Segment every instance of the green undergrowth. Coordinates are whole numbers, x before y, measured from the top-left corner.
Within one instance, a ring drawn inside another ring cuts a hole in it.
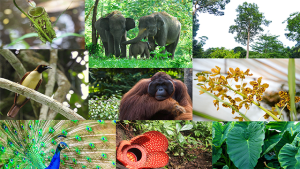
[[[153,58],[147,59],[143,59],[137,58],[139,59],[133,59],[129,60],[128,58],[119,58],[113,57],[105,59],[102,59],[98,57],[94,56],[90,56],[89,59],[89,67],[92,68],[192,68],[192,63],[189,56],[176,56],[175,55],[174,60],[170,59],[157,59]]]

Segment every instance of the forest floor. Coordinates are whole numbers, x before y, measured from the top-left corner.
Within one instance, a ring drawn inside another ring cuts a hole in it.
[[[206,146],[195,148],[197,149],[191,149],[187,147],[185,151],[189,154],[192,154],[196,156],[196,158],[189,161],[183,157],[179,156],[175,156],[173,155],[174,153],[169,151],[165,152],[169,155],[169,161],[168,165],[161,169],[169,168],[167,169],[181,169],[185,168],[192,169],[212,169],[212,152],[208,150],[204,147]],[[117,122],[117,129],[116,134],[117,132],[116,145],[118,146],[121,140],[129,140],[134,137],[141,134],[143,134],[138,131],[134,131],[134,129],[131,125],[127,124],[125,125]],[[121,169],[124,168],[119,166],[123,164],[121,164],[117,161],[118,165],[117,168]]]

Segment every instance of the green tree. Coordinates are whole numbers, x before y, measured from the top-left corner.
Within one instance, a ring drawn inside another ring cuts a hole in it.
[[[249,43],[253,41],[255,35],[256,35],[261,31],[263,31],[263,28],[261,26],[262,24],[266,26],[268,26],[271,21],[266,20],[262,12],[261,14],[258,10],[258,6],[254,3],[250,3],[244,2],[243,5],[239,5],[237,9],[236,10],[238,13],[237,18],[233,21],[235,21],[236,25],[231,25],[229,31],[229,33],[237,33],[237,35],[235,38],[236,41],[244,45],[247,45],[247,51],[246,58],[250,57],[249,56]]]
[[[203,57],[203,52],[204,52],[202,47],[205,43],[205,41],[209,38],[203,39],[204,37],[205,36],[201,37],[198,41],[197,32],[200,28],[199,18],[197,14],[197,12],[199,13],[203,13],[208,12],[209,14],[213,14],[217,16],[221,16],[224,15],[224,12],[219,10],[223,10],[225,9],[225,5],[229,3],[231,1],[229,0],[195,0],[197,1],[193,1],[194,6],[193,17],[193,57],[197,58],[198,57]]]
[[[204,13],[207,12],[210,14],[218,15],[220,16],[224,15],[224,12],[219,10],[223,10],[225,9],[225,5],[229,3],[231,1],[229,0],[198,0],[194,1],[194,16],[196,12]]]
[[[255,45],[251,45],[251,46],[253,50],[254,51],[262,53],[272,53],[276,52],[278,53],[282,53],[284,49],[283,43],[276,38],[280,37],[275,35],[261,34],[257,39],[258,41],[253,44]]]
[[[198,39],[194,39],[193,42],[193,57],[196,58],[202,58],[204,53],[203,45],[204,46],[206,42],[207,39],[209,39],[205,36],[203,36],[199,38],[199,41]]]
[[[300,41],[300,12],[296,12],[292,14],[291,14],[289,18],[287,18],[287,20],[282,23],[288,22],[287,23],[287,25],[286,30],[291,32],[285,34],[287,38],[288,39],[292,41]]]
[[[232,50],[224,49],[226,48],[222,47],[220,48],[216,48],[216,50],[210,54],[210,57],[213,58],[239,58],[241,53],[239,52],[236,53]]]
[[[235,53],[240,52],[240,58],[245,58],[246,56],[246,50],[242,47],[238,46],[233,49],[233,50]]]

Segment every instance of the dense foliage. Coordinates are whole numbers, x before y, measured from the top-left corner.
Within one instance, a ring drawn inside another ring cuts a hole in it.
[[[175,156],[180,156],[188,160],[193,160],[191,159],[196,158],[193,154],[189,154],[186,152],[186,148],[191,149],[195,149],[201,147],[199,146],[204,146],[206,150],[211,151],[211,142],[212,138],[211,135],[212,127],[212,123],[210,122],[183,121],[173,121],[149,120],[147,121],[134,121],[136,122],[125,121],[125,123],[132,123],[136,130],[140,130],[142,134],[147,131],[151,131],[153,130],[158,131],[162,133],[166,136],[169,141],[169,145],[168,150]]]
[[[300,46],[296,47],[292,47],[292,48],[279,45],[282,43],[280,41],[276,41],[278,42],[277,44],[274,40],[275,44],[273,48],[271,47],[273,46],[268,46],[268,44],[270,45],[274,42],[270,41],[271,42],[265,41],[266,42],[259,41],[255,41],[253,46],[257,46],[257,50],[249,51],[249,58],[299,58],[300,56]],[[193,58],[232,58],[229,56],[232,56],[231,49],[226,49],[223,47],[219,48],[209,48],[205,50],[206,51],[201,50],[201,55],[195,51],[193,52],[198,54],[193,56],[195,57]],[[246,50],[242,47],[238,46],[234,48],[233,49],[235,58],[245,58],[246,56]],[[264,49],[266,52],[260,52],[258,51],[263,51]],[[214,55],[211,54],[214,53]],[[240,53],[239,55],[237,54]]]
[[[196,11],[193,12],[198,12],[202,13],[209,12],[207,13],[217,15],[221,16],[224,15],[224,12],[219,10],[223,10],[225,9],[225,5],[229,3],[231,1],[229,0],[194,0],[194,7]]]
[[[144,69],[140,68],[134,69],[119,69],[101,68],[96,69],[90,69],[89,74],[90,83],[89,88],[89,97],[100,96],[98,97],[105,96],[110,97],[113,95],[121,96],[127,92],[140,80],[144,78],[149,78],[157,72],[162,71],[167,73],[173,78],[183,81],[184,75],[183,69],[158,69],[160,68],[154,69],[155,68],[149,69]]]
[[[105,96],[100,97],[94,96],[94,98],[90,98],[89,101],[89,119],[94,119],[113,120],[118,119],[118,114],[120,101],[120,97],[119,99],[118,96],[113,95],[109,98],[108,98]]]
[[[223,47],[221,48],[216,48],[211,54],[210,52],[210,57],[213,58],[239,58],[240,54],[241,54],[240,52],[236,52],[233,50],[228,50]]]
[[[261,168],[299,168],[300,160],[299,158],[300,154],[300,147],[299,143],[300,135],[300,123],[290,122],[229,122],[227,123],[213,122],[213,157],[212,162],[214,168],[246,169]]]
[[[192,34],[191,30],[192,26],[192,2],[188,0],[175,0],[177,1],[171,0],[164,1],[156,0],[145,1],[143,0],[125,0],[121,3],[117,0],[112,0],[108,1],[100,1],[98,5],[97,19],[106,14],[116,10],[121,11],[123,16],[126,18],[133,18],[136,23],[136,28],[132,29],[127,32],[127,40],[135,38],[138,34],[139,31],[138,26],[138,21],[140,17],[144,16],[149,15],[155,12],[160,12],[164,11],[175,17],[179,20],[181,24],[181,28],[180,39],[175,52],[175,58],[179,57],[185,60],[186,64],[191,62],[190,58],[192,57]],[[103,46],[101,40],[99,40],[100,44],[100,49],[91,46],[92,40],[92,19],[91,14],[86,21],[86,27],[85,31],[86,37],[85,41],[89,49],[93,49],[91,53],[92,59],[90,62],[90,64],[95,62],[100,59],[109,59],[116,60],[113,58],[107,58],[104,53]],[[85,7],[85,14],[87,15],[94,4],[94,0],[87,0]],[[129,51],[129,45],[127,45],[127,54]],[[161,67],[168,67],[163,65],[158,66]],[[156,60],[151,60],[151,62],[156,62]],[[158,52],[159,47],[155,48]],[[143,60],[139,60],[139,62],[143,62]],[[188,66],[191,67],[192,63]],[[153,65],[147,66],[149,67]]]
[[[289,18],[288,17],[286,21],[283,22],[287,22],[287,25],[286,30],[290,31],[290,32],[285,34],[288,39],[294,41],[300,41],[300,12],[294,12],[296,13],[292,13]]]

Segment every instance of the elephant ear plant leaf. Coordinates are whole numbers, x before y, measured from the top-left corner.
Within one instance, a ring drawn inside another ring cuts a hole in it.
[[[253,123],[250,123],[248,127],[244,128],[239,127],[234,125],[233,129],[228,133],[226,144],[227,142],[227,154],[228,152],[230,158],[237,168],[244,168],[251,169],[255,167],[262,151],[262,146],[264,142],[265,135],[264,128],[264,124],[261,122],[257,122]]]
[[[292,143],[293,144],[288,144],[288,143],[283,146],[280,151],[278,156],[278,160],[283,168],[289,169],[300,168],[300,149],[299,144],[300,138],[300,134],[298,133],[296,137],[294,139]]]
[[[224,125],[223,125],[220,123],[213,123],[212,133],[213,141],[213,153],[212,162],[213,164],[216,163],[221,156],[222,152],[222,148],[221,147],[224,141],[226,140],[228,133],[232,128],[234,123],[233,123],[230,122]]]
[[[30,5],[31,5],[34,7],[28,11],[28,14],[27,14],[16,4],[15,0],[13,0],[13,1],[15,5],[24,15],[30,19],[42,42],[45,43],[48,41],[48,42],[52,43],[52,40],[57,37],[53,28],[49,17],[47,13],[43,7],[36,7],[34,2],[33,1],[29,1]]]

